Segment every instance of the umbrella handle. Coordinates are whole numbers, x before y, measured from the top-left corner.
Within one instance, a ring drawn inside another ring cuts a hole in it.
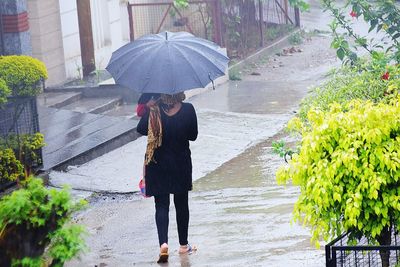
[[[211,81],[213,86],[213,90],[215,90],[215,86],[214,81],[211,77],[211,73],[208,73],[208,76],[210,80]]]

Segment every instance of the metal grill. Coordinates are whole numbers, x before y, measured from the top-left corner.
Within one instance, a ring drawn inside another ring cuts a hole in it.
[[[392,244],[389,246],[374,246],[368,244],[368,240],[364,237],[354,246],[348,246],[348,234],[345,234],[334,240],[325,247],[326,253],[326,267],[334,267],[338,266],[343,267],[365,266],[372,267],[382,267],[381,253],[389,252],[389,266],[395,267],[400,266],[400,249],[397,231],[392,231]]]
[[[189,1],[189,5],[185,8],[179,8],[174,5],[172,0],[158,0],[157,2],[147,3],[134,3],[128,4],[130,35],[132,41],[144,35],[158,33],[162,31],[186,31],[203,38],[214,41],[218,44],[227,48],[228,55],[232,58],[242,58],[270,42],[283,35],[291,27],[300,25],[299,18],[296,14],[296,10],[288,5],[288,0],[231,0],[227,1],[215,0]]]

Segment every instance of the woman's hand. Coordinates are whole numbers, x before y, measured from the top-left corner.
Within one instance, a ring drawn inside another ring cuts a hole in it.
[[[146,104],[147,107],[150,108],[151,108],[157,105],[159,101],[159,99],[157,99],[151,98]]]

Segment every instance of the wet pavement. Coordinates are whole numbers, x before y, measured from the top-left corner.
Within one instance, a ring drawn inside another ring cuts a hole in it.
[[[327,35],[308,37],[298,52],[283,56],[273,54],[243,68],[241,72],[242,81],[230,81],[214,90],[190,98],[198,113],[199,121],[199,139],[191,144],[194,167],[194,189],[190,194],[190,218],[189,241],[198,246],[198,251],[191,255],[179,256],[174,207],[171,203],[169,235],[170,261],[162,266],[325,266],[324,249],[316,249],[310,242],[309,230],[291,222],[293,205],[298,195],[298,188],[290,186],[284,187],[276,185],[275,170],[285,162],[271,152],[272,141],[283,138],[291,142],[296,140],[282,132],[285,122],[297,112],[300,101],[312,87],[322,82],[328,69],[340,64],[335,57],[335,51],[329,50],[331,38]],[[69,262],[65,266],[159,266],[155,263],[158,253],[158,243],[154,219],[154,206],[152,198],[144,198],[131,192],[137,190],[137,182],[140,177],[146,138],[141,138],[84,165],[72,167],[67,173],[55,172],[51,173],[51,182],[58,186],[67,182],[82,192],[97,191],[90,199],[90,207],[76,217],[78,222],[86,225],[88,230],[87,243],[90,249],[79,258]],[[329,22],[329,17],[321,14],[319,8],[313,14],[303,15],[303,26],[315,27],[317,23]]]
[[[83,157],[96,157],[102,153],[101,146],[106,150],[105,146],[112,146],[112,140],[123,135],[129,137],[131,141],[137,138],[136,127],[138,119],[128,119],[88,113],[83,113],[60,109],[50,108],[38,105],[40,131],[44,134],[46,146],[42,149],[43,159],[43,169],[48,170],[58,167],[69,162],[89,161]],[[96,149],[96,155],[89,155],[90,151]]]
[[[187,256],[179,256],[174,208],[171,203],[170,229],[170,262],[166,266],[324,266],[324,250],[317,250],[310,242],[309,229],[291,223],[293,205],[298,195],[298,188],[277,186],[275,180],[275,169],[285,162],[271,152],[271,142],[284,136],[282,132],[285,123],[298,109],[299,102],[313,86],[321,82],[329,69],[337,63],[334,51],[329,49],[330,39],[325,36],[314,36],[299,47],[303,51],[287,56],[272,55],[267,59],[242,69],[242,81],[230,81],[214,90],[190,98],[198,113],[199,123],[199,138],[191,146],[194,168],[194,190],[190,195],[190,208],[191,212],[189,241],[199,247],[197,253]],[[78,216],[78,221],[88,227],[89,234],[87,240],[90,250],[77,259],[70,262],[65,266],[157,266],[155,260],[158,254],[158,243],[154,220],[154,206],[152,198],[144,199],[138,195],[128,193],[137,190],[137,182],[140,177],[146,141],[143,137],[86,164],[70,168],[67,173],[55,172],[50,174],[51,182],[58,186],[68,182],[73,188],[99,192],[91,198],[90,208]],[[249,75],[256,71],[262,75]]]

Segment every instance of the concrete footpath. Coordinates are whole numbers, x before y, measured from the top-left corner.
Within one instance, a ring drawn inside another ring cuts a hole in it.
[[[171,203],[170,227],[169,232],[170,262],[162,266],[321,266],[325,264],[324,251],[316,249],[310,242],[309,229],[291,223],[293,205],[298,195],[298,188],[290,186],[284,187],[276,185],[275,170],[285,162],[271,152],[271,141],[283,138],[290,140],[282,131],[286,123],[295,113],[301,100],[308,92],[310,88],[322,82],[326,73],[334,66],[341,64],[336,60],[335,52],[329,48],[331,40],[329,35],[308,35],[303,44],[295,47],[288,53],[279,50],[244,66],[241,71],[241,81],[230,81],[216,89],[193,97],[189,100],[196,108],[199,124],[199,137],[191,146],[193,163],[194,189],[190,194],[190,216],[189,241],[200,249],[192,255],[179,256],[174,207]],[[131,191],[137,191],[137,183],[141,175],[146,139],[142,137],[118,149],[80,166],[71,167],[68,172],[50,172],[50,182],[55,185],[70,184],[82,196],[91,195],[89,208],[77,216],[77,222],[86,225],[89,233],[87,237],[88,251],[65,266],[159,266],[155,263],[158,253],[158,242],[154,219],[154,206],[152,197],[145,199]],[[315,13],[303,19],[304,23],[314,24],[320,13]]]
[[[320,83],[329,69],[337,63],[334,51],[329,49],[330,39],[325,36],[313,36],[300,45],[295,52],[284,56],[272,55],[252,64],[246,65],[242,71],[242,81],[231,81],[211,91],[193,97],[189,100],[197,109],[199,125],[199,139],[191,143],[194,175],[194,190],[190,195],[191,222],[190,227],[190,241],[199,247],[199,251],[188,257],[179,256],[177,252],[178,245],[173,205],[171,203],[170,236],[170,266],[323,266],[325,253],[311,245],[309,231],[297,225],[290,225],[291,212],[298,193],[297,188],[276,186],[274,171],[284,161],[271,153],[271,141],[277,139],[287,120],[294,115],[300,101],[307,93],[310,87]],[[155,260],[158,254],[156,228],[155,230],[153,199],[143,199],[139,195],[127,193],[137,190],[137,184],[142,168],[146,139],[142,137],[122,147],[83,165],[71,168],[67,173],[55,172],[50,173],[50,180],[54,185],[71,184],[73,188],[98,193],[92,197],[90,207],[78,217],[78,222],[87,225],[89,233],[87,241],[90,250],[79,259],[71,262],[66,266],[157,266]],[[261,75],[249,75],[256,72]]]

